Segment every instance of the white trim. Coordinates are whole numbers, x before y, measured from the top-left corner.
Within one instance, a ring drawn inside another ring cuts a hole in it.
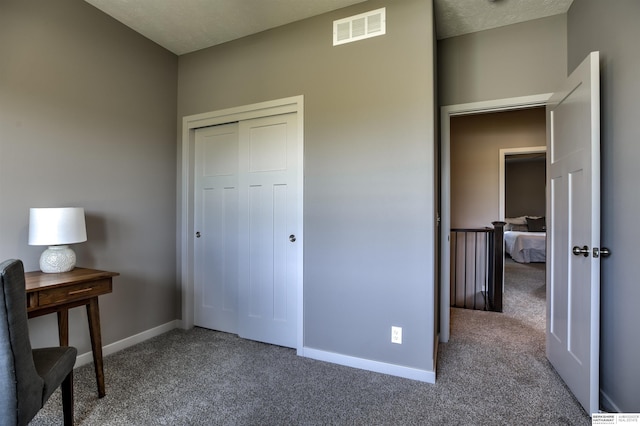
[[[531,147],[509,148],[500,149],[499,152],[499,218],[502,222],[505,217],[505,166],[506,155],[528,154],[533,153],[546,153],[546,146],[533,146]]]
[[[299,147],[298,152],[298,158],[300,169],[298,185],[303,193],[304,183],[304,145],[303,141],[304,129],[304,96],[296,96],[188,116],[183,117],[181,155],[179,162],[178,182],[179,186],[178,200],[180,211],[180,236],[177,249],[180,254],[180,281],[182,301],[182,327],[186,329],[192,328],[194,324],[193,275],[193,198],[193,186],[195,130],[199,128],[262,117],[291,113],[297,113],[297,126]],[[297,324],[298,328],[297,349],[299,356],[303,351],[303,321],[304,317],[303,290],[303,244],[299,244],[299,254],[298,273],[300,278],[297,287],[298,301]],[[300,196],[298,202],[298,212],[301,222],[303,218],[303,196]],[[304,241],[303,230],[305,225],[301,223],[297,234],[299,241]]]
[[[334,353],[306,347],[304,350],[304,356],[310,358],[317,360],[369,371],[396,376],[419,381],[435,384],[436,376],[435,370],[424,370],[393,364],[386,363]]]
[[[430,383],[435,383],[436,375],[435,371],[429,370],[424,370],[403,366],[364,359],[310,348],[303,348],[297,352],[299,356],[304,352],[304,356],[312,359],[346,366],[420,381]],[[183,328],[180,320],[174,320],[110,344],[103,347],[103,356],[107,356],[168,332],[177,328]],[[77,356],[74,368],[76,368],[93,362],[93,353],[90,351]]]
[[[107,345],[102,348],[103,356],[106,356],[115,353],[132,346],[180,327],[180,320],[174,320],[169,322],[126,338]],[[76,368],[93,362],[93,353],[90,351],[77,356],[74,368]]]
[[[445,342],[449,341],[450,321],[450,255],[449,236],[451,225],[451,189],[450,182],[451,178],[450,163],[450,118],[453,116],[502,111],[544,106],[552,94],[540,94],[529,96],[503,99],[445,106],[441,107],[441,211],[441,245],[440,250],[441,267],[440,298],[440,341]]]

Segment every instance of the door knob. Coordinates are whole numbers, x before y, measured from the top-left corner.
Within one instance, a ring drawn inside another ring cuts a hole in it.
[[[296,236],[293,234],[292,233],[289,237],[290,242],[295,242],[296,240]]]
[[[199,238],[201,237],[201,233],[199,232],[200,231],[196,232],[195,236],[197,237],[195,238]]]
[[[574,246],[572,250],[572,253],[577,256],[582,255],[585,257],[588,257],[590,253],[590,251],[589,249],[586,245],[581,248],[577,246]]]

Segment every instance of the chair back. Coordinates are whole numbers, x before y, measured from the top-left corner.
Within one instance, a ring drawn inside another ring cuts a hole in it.
[[[0,263],[1,282],[0,301],[0,424],[7,425],[22,423],[21,419],[30,419],[41,407],[44,382],[36,370],[33,358],[31,344],[29,339],[24,270],[21,260],[8,260]]]

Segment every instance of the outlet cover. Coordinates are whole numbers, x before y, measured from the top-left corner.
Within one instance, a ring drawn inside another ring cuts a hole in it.
[[[391,329],[391,342],[394,343],[398,344],[402,344],[402,327],[392,326]]]

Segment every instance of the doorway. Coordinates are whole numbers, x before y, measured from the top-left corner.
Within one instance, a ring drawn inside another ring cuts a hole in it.
[[[493,222],[507,220],[504,237],[506,252],[504,259],[504,290],[499,309],[506,314],[529,311],[512,309],[520,301],[524,302],[541,286],[544,294],[544,263],[545,243],[545,236],[528,232],[527,222],[534,219],[538,222],[544,221],[545,209],[546,109],[538,107],[506,111],[451,117],[451,170],[452,236],[464,235],[465,246],[469,246],[469,240],[482,239],[483,231],[492,227]],[[456,263],[452,272],[455,277],[452,283],[454,295],[459,296],[464,289],[477,288],[484,283],[482,277],[468,273],[488,263],[476,242],[475,261],[460,271],[461,251],[456,249],[452,255],[452,261]],[[531,303],[543,307],[537,311],[536,324],[544,324],[544,298],[531,298]],[[487,309],[484,293],[480,295],[480,302],[475,309]],[[493,310],[493,299],[489,296],[488,304]],[[455,306],[462,306],[457,296]],[[479,298],[476,293],[474,301]]]
[[[500,150],[501,177],[500,181],[502,218],[507,222],[504,236],[505,244],[503,313],[530,325],[534,329],[544,331],[546,312],[546,231],[546,146]],[[529,229],[529,218],[532,225],[542,229]],[[544,117],[539,126],[546,129]]]
[[[543,94],[532,96],[474,103],[441,107],[441,186],[442,190],[441,201],[442,217],[441,238],[441,248],[440,324],[440,342],[448,342],[450,335],[450,248],[449,233],[452,226],[451,171],[451,121],[452,117],[480,114],[503,111],[510,111],[545,106],[550,94]]]

